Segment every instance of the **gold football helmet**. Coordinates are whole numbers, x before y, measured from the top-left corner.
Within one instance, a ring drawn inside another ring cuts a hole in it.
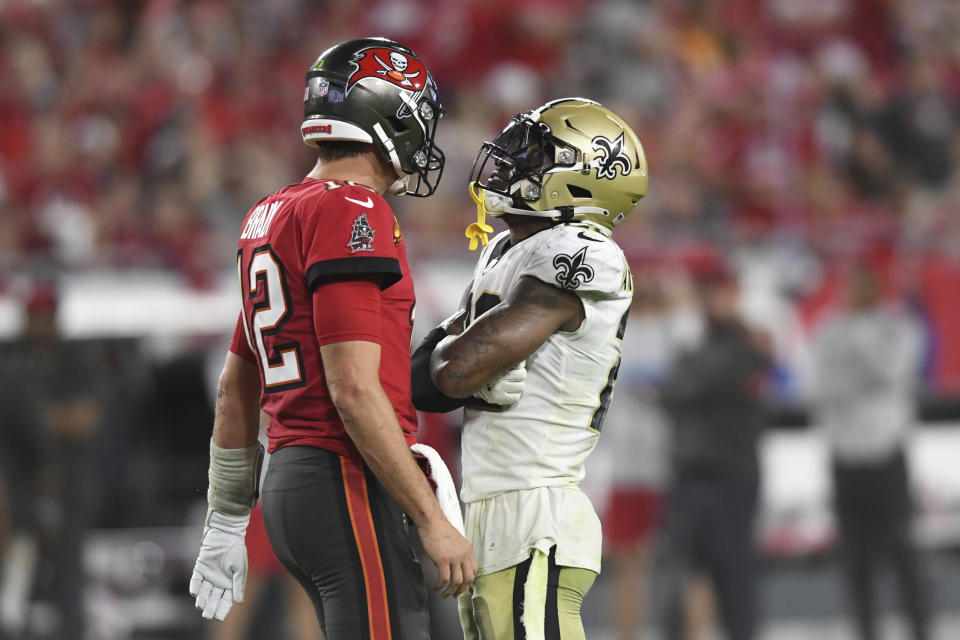
[[[622,222],[648,190],[647,164],[641,143],[628,124],[615,113],[596,102],[581,98],[566,98],[549,102],[538,109],[516,115],[505,129],[491,142],[485,142],[475,161],[470,180],[470,193],[478,202],[479,213],[499,216],[510,214],[540,217],[559,221],[587,220],[611,229]]]

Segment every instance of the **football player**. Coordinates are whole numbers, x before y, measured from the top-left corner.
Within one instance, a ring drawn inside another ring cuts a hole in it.
[[[189,589],[205,618],[225,618],[233,602],[241,602],[247,563],[244,536],[255,501],[262,450],[257,444],[259,410],[271,417],[267,433],[272,456],[263,486],[263,514],[269,539],[279,559],[310,595],[327,640],[428,638],[427,592],[407,534],[406,513],[417,525],[424,550],[437,566],[443,595],[457,595],[471,584],[477,566],[470,544],[445,518],[432,489],[410,451],[417,425],[410,394],[410,340],[415,299],[402,232],[384,196],[402,194],[425,196],[434,193],[445,159],[433,140],[442,111],[432,77],[413,51],[385,38],[368,38],[346,41],[323,52],[306,74],[302,139],[319,153],[317,163],[305,179],[266,196],[249,211],[241,227],[237,255],[242,310],[220,379],[210,453],[208,511],[202,543]],[[382,72],[385,61],[406,61],[401,79]]]
[[[634,284],[625,257],[610,235],[647,192],[647,165],[640,141],[623,119],[594,101],[569,97],[516,116],[494,140],[483,145],[473,169],[470,190],[478,205],[478,221],[467,233],[482,240],[486,214],[502,217],[509,229],[493,238],[482,252],[458,313],[428,335],[413,357],[413,388],[416,407],[440,412],[465,404],[462,456],[466,531],[478,556],[478,576],[468,594],[460,598],[460,611],[466,639],[584,639],[579,606],[601,568],[601,525],[587,497],[578,489],[585,461],[597,442],[617,377],[623,336]]]

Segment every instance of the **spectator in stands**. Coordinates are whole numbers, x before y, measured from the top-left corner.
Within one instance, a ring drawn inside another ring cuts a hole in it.
[[[6,485],[3,477],[0,474],[0,573],[2,573],[2,559],[3,553],[6,548],[9,537],[10,528],[9,521],[9,510]]]
[[[705,266],[699,275],[698,293],[705,316],[705,331],[701,344],[680,356],[672,373],[663,386],[663,400],[672,420],[672,477],[665,514],[666,571],[663,581],[667,640],[681,640],[685,637],[684,596],[689,578],[699,570],[709,576],[721,622],[728,640],[752,640],[757,625],[755,539],[754,528],[759,486],[758,437],[769,421],[761,399],[762,386],[771,363],[765,348],[740,319],[738,309],[738,286],[732,274],[720,263]]]
[[[906,314],[883,304],[882,286],[875,270],[863,264],[854,268],[847,281],[847,308],[826,324],[814,342],[815,406],[832,454],[835,503],[847,580],[860,640],[878,639],[874,598],[875,574],[882,560],[891,559],[899,584],[901,597],[914,640],[929,639],[928,607],[924,578],[911,534],[911,503],[905,447],[914,419],[915,389],[918,377],[922,342],[918,325]]]
[[[48,594],[58,613],[57,637],[66,640],[82,640],[85,636],[82,551],[85,529],[94,509],[93,498],[96,494],[92,452],[93,439],[101,424],[101,409],[97,359],[86,345],[65,341],[57,329],[57,295],[51,287],[41,286],[33,290],[26,304],[27,316],[22,339],[8,345],[0,361],[0,388],[3,392],[4,413],[13,420],[4,423],[3,436],[4,470],[10,474],[6,484],[17,488],[14,497],[14,528],[26,543],[18,546],[18,557],[25,574],[20,582],[25,591],[15,595],[25,606],[35,579],[31,574],[37,547],[52,569],[52,582]],[[10,626],[22,626],[26,620],[10,620]]]
[[[9,544],[9,535],[10,531],[7,495],[7,491],[2,474],[0,474],[0,585],[4,583],[6,558]],[[0,612],[0,640],[7,640],[7,635],[5,629],[5,620],[2,612]],[[0,586],[0,598],[2,598],[4,589]]]

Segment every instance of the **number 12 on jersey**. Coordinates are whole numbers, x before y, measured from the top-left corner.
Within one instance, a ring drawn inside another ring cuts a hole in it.
[[[256,350],[263,377],[265,393],[276,392],[303,386],[305,382],[303,360],[300,344],[294,340],[277,345],[277,336],[291,315],[290,298],[286,281],[286,271],[282,263],[269,245],[263,245],[254,249],[247,271],[247,283],[244,287],[243,270],[243,250],[239,251],[237,266],[243,295],[247,302],[254,301],[251,309],[245,302],[243,313],[244,327],[251,344]]]

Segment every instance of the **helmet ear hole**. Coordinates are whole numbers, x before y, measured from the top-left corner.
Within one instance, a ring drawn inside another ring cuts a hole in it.
[[[393,129],[396,134],[401,134],[409,131],[409,127],[408,127],[398,118],[394,116],[389,116],[387,120]]]
[[[568,184],[567,188],[572,198],[592,198],[592,192],[585,188],[572,184]]]

